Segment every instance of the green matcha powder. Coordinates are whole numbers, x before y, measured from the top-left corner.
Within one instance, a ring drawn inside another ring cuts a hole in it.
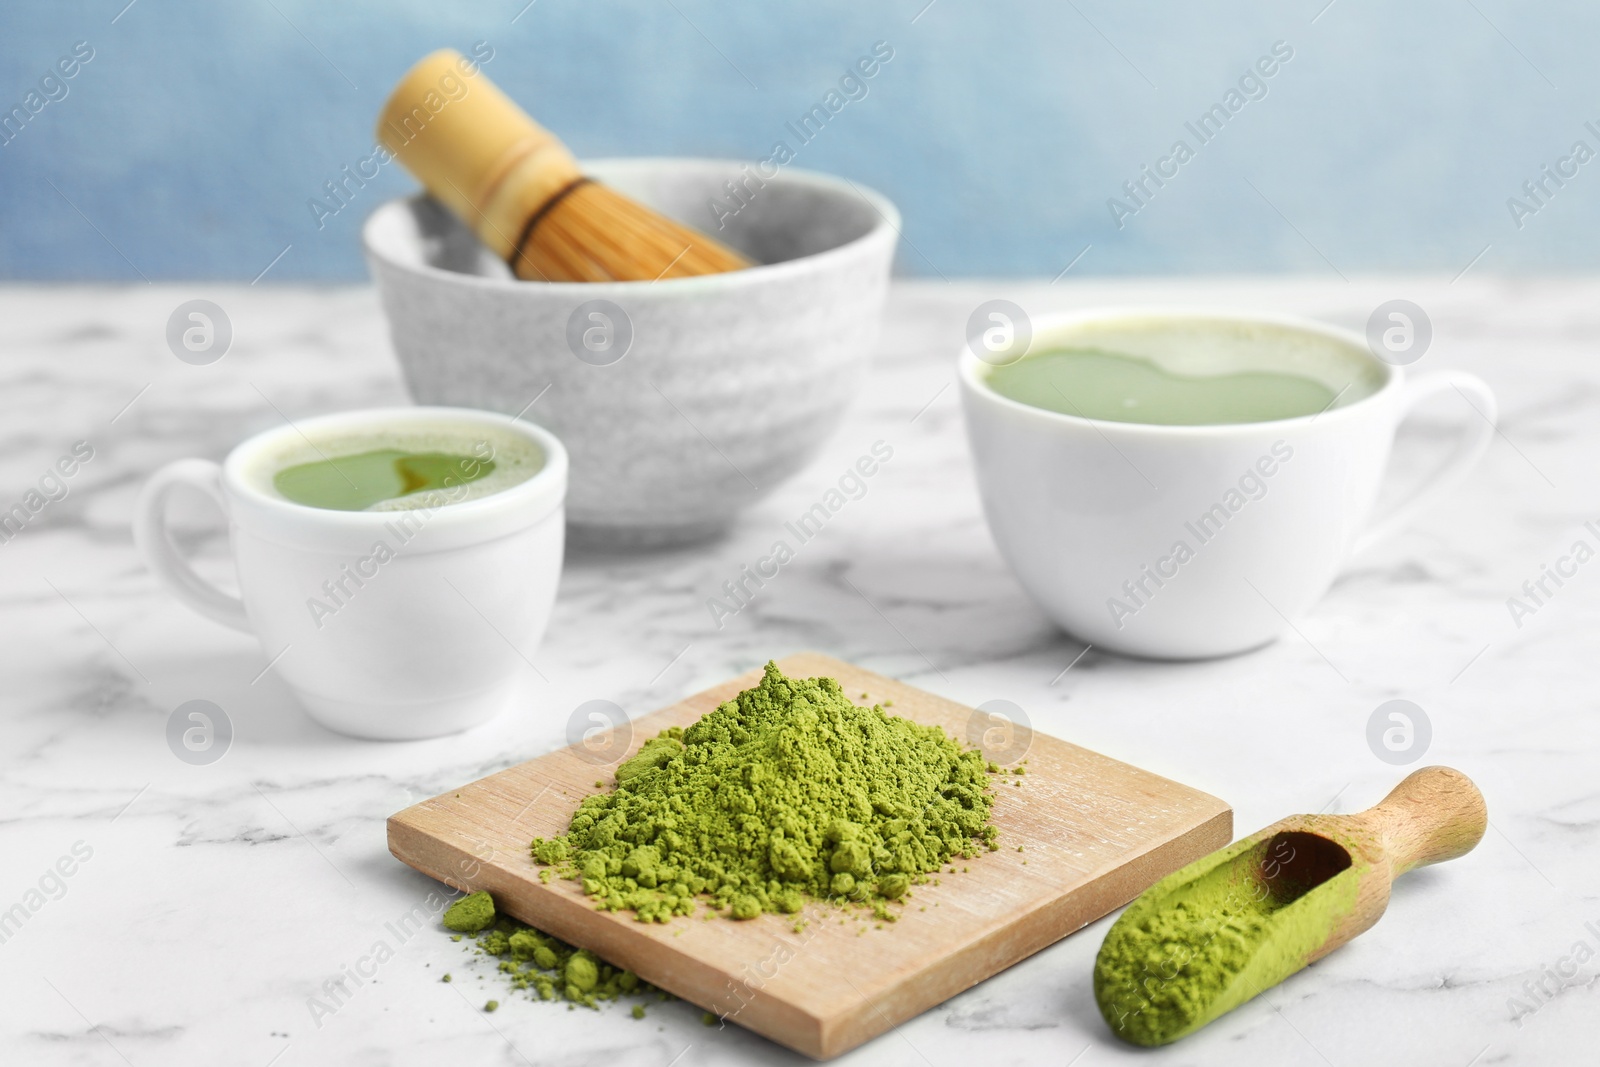
[[[807,898],[871,906],[882,919],[893,919],[886,902],[902,899],[913,884],[955,856],[970,858],[977,846],[996,848],[986,763],[977,751],[964,750],[941,730],[853,703],[833,678],[788,679],[769,661],[760,684],[723,704],[686,729],[670,728],[617,768],[615,790],[584,799],[564,835],[532,842],[532,857],[560,877],[577,879],[602,910],[633,911],[639,920],[661,922],[694,912],[697,898],[735,919],[751,919],[765,912],[797,913]]]
[[[510,918],[497,916],[490,893],[482,890],[457,900],[443,915],[443,925],[463,936],[473,936],[474,946],[481,954],[499,958],[498,969],[512,989],[523,990],[543,1000],[563,999],[574,1005],[596,1008],[601,1001],[616,1000],[628,996],[670,999],[670,995],[642,980],[632,972],[606,963],[592,954]],[[645,1018],[643,1004],[634,1005],[633,1018]],[[499,1003],[490,999],[483,1010],[494,1011]],[[447,973],[442,981],[452,981]]]
[[[1093,981],[1095,997],[1105,1019],[1117,1036],[1137,1045],[1154,1046],[1175,1041],[1298,971],[1354,905],[1362,871],[1349,866],[1320,884],[1307,884],[1287,870],[1297,851],[1280,837],[1263,842],[1239,841],[1168,876],[1141,895],[1114,923],[1096,959]]]
[[[953,857],[997,847],[987,775],[1000,772],[976,751],[964,750],[941,730],[853,703],[833,678],[788,679],[769,661],[762,681],[688,727],[667,729],[616,769],[616,789],[583,799],[564,835],[532,841],[531,852],[546,877],[575,878],[602,910],[632,911],[640,921],[664,922],[695,912],[697,899],[735,919],[800,912],[807,899],[871,908],[880,919],[894,920],[889,907]],[[498,962],[511,985],[546,1000],[562,999],[588,1007],[626,996],[669,996],[631,973],[496,912],[489,893],[477,892],[455,902],[442,922]]]

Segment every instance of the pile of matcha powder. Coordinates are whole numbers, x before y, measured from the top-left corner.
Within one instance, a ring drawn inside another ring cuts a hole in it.
[[[997,848],[986,762],[977,750],[965,750],[941,730],[853,703],[833,678],[789,679],[770,661],[761,682],[687,727],[666,730],[617,768],[615,789],[583,799],[565,834],[532,842],[532,855],[549,876],[581,879],[583,889],[603,910],[632,910],[639,920],[661,922],[694,912],[697,898],[739,920],[767,912],[797,913],[808,898],[871,906],[884,920],[893,918],[886,905],[954,856],[969,858],[977,847]]]

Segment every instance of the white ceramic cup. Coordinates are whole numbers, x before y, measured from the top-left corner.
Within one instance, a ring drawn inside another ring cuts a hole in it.
[[[177,460],[153,474],[137,501],[133,528],[136,543],[161,585],[201,615],[258,637],[263,651],[314,719],[338,732],[373,739],[415,739],[457,732],[489,719],[506,705],[519,671],[527,671],[553,608],[563,556],[567,453],[557,438],[539,427],[483,411],[434,406],[357,411],[309,419],[264,432],[236,446],[221,465],[202,459]],[[517,435],[541,449],[545,464],[530,478],[493,494],[427,509],[392,511],[342,511],[303,506],[261,488],[263,465],[288,445],[336,435],[436,429],[470,437],[477,428],[491,441]],[[165,509],[170,493],[184,485],[209,495],[227,516],[239,590],[237,597],[204,581],[176,551],[166,530]]]
[[[1467,372],[1435,371],[1407,380],[1404,368],[1373,358],[1360,334],[1293,317],[1151,309],[1112,309],[1035,320],[1030,351],[1038,351],[1098,325],[1169,318],[1267,325],[1336,339],[1370,362],[1380,381],[1372,394],[1312,416],[1253,423],[1176,426],[1089,419],[1042,409],[1001,396],[985,383],[990,364],[964,349],[958,370],[969,437],[987,522],[999,549],[1026,590],[1058,625],[1096,647],[1152,658],[1191,659],[1238,653],[1269,643],[1325,593],[1347,557],[1403,527],[1434,495],[1466,474],[1491,444],[1498,408],[1486,383]],[[1439,393],[1458,397],[1464,428],[1452,454],[1392,512],[1370,519],[1397,427],[1416,404]]]

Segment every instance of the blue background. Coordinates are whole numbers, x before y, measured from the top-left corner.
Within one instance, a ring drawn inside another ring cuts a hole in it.
[[[794,165],[839,173],[887,193],[906,216],[899,270],[918,275],[1056,275],[1088,245],[1073,274],[1436,271],[1511,272],[1595,269],[1600,161],[1589,163],[1519,229],[1506,201],[1581,138],[1600,149],[1584,120],[1600,121],[1599,10],[1589,4],[1462,0],[1398,4],[1367,0],[1216,4],[939,0],[719,4],[704,0],[610,3],[271,0],[224,4],[155,0],[34,3],[0,12],[0,107],[10,109],[80,39],[96,56],[0,153],[0,276],[17,279],[254,278],[281,254],[266,280],[363,279],[357,226],[377,203],[415,184],[393,163],[320,230],[307,203],[339,169],[371,154],[373,117],[409,63],[435,47],[486,41],[496,53],[484,70],[584,156],[671,154],[757,159],[879,39],[893,46],[895,57],[798,157]],[[1186,133],[1183,126],[1216,101],[1279,39],[1295,57],[1121,230],[1105,202]]]

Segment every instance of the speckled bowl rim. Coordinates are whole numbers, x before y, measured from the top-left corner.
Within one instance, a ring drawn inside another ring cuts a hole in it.
[[[804,186],[867,202],[878,217],[866,233],[833,248],[773,264],[763,264],[737,271],[652,281],[546,282],[476,275],[400,260],[373,236],[382,218],[412,202],[427,199],[426,193],[392,199],[376,207],[362,225],[361,236],[366,253],[389,268],[448,284],[490,290],[597,296],[607,294],[636,293],[645,288],[666,294],[679,294],[711,289],[736,289],[782,281],[791,276],[827,268],[833,260],[849,259],[865,245],[899,238],[902,217],[891,201],[871,188],[826,173],[786,167],[766,182]],[[700,171],[733,177],[748,161],[693,157],[618,157],[583,161],[583,169],[603,181],[630,171]]]

